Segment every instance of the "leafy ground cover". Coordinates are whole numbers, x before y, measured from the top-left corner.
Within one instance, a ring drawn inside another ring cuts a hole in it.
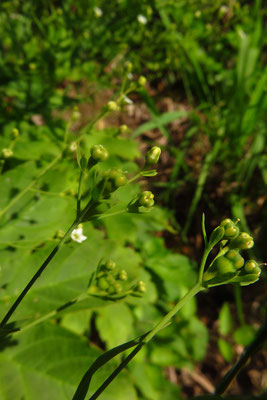
[[[155,144],[162,148],[157,175],[120,188],[112,195],[111,210],[99,209],[99,217],[83,225],[83,234],[87,239],[80,243],[69,238],[44,273],[19,306],[10,322],[23,329],[2,342],[0,392],[3,399],[71,399],[84,372],[100,353],[148,331],[194,284],[203,246],[201,235],[201,218],[204,211],[209,233],[225,217],[241,218],[241,229],[254,233],[257,245],[247,256],[266,261],[266,131],[264,116],[266,105],[266,71],[263,50],[266,41],[263,22],[266,10],[260,0],[253,3],[234,2],[154,1],[78,2],[22,1],[2,1],[0,8],[1,58],[0,64],[1,122],[0,232],[1,266],[0,312],[2,316],[75,218],[79,176],[80,152],[88,156],[90,147],[102,143],[110,154],[99,171],[119,168],[127,172],[127,178],[133,177],[144,164],[144,153]],[[231,363],[254,337],[263,317],[266,300],[266,275],[253,287],[233,289],[229,287],[215,288],[190,301],[169,326],[142,350],[125,371],[103,394],[103,399],[175,399],[211,392]],[[119,300],[94,296],[77,302],[77,297],[87,290],[90,279],[100,262],[115,261],[118,275],[123,269],[127,275],[126,290],[140,281],[145,282],[146,290],[141,297],[127,296]],[[232,388],[232,394],[258,394],[266,388],[266,350],[262,350]],[[124,214],[105,217],[105,213],[118,212],[140,192],[141,188],[155,192],[156,205],[148,215]],[[92,393],[121,360],[117,360],[96,375],[92,384]],[[121,110],[106,109],[106,104],[125,94],[130,87]],[[90,174],[84,184],[84,201],[90,190]],[[146,76],[148,83],[140,85],[139,74]]]

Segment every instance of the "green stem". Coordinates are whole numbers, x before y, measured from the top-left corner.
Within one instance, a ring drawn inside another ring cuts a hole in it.
[[[58,251],[63,245],[71,232],[82,222],[83,218],[86,214],[91,206],[90,202],[85,208],[78,218],[77,217],[57,245],[48,256],[41,266],[23,290],[4,317],[0,324],[0,328],[4,328],[12,315],[23,299],[31,288],[54,257]]]
[[[133,358],[142,348],[146,344],[161,330],[168,325],[168,323],[174,316],[184,305],[188,301],[195,296],[199,292],[204,289],[201,284],[198,280],[197,282],[189,291],[173,308],[170,312],[166,314],[163,318],[144,338],[126,358],[113,372],[90,398],[89,400],[96,400],[99,396],[105,389],[115,378],[119,373]]]
[[[112,213],[104,214],[95,215],[94,219],[102,219],[112,216],[123,214],[127,213],[127,209],[122,209],[124,210],[117,211]]]
[[[198,284],[200,284],[201,285],[203,278],[204,271],[207,259],[209,254],[211,250],[209,247],[206,247],[204,251],[200,266],[199,271],[198,280]]]
[[[77,198],[77,218],[80,213],[81,203],[81,191],[82,183],[84,175],[84,169],[82,169],[80,173],[79,182]]]
[[[77,226],[80,222],[80,221],[75,220],[71,226],[69,228],[55,248],[52,251],[32,278],[25,287],[13,304],[2,320],[0,324],[0,328],[4,328],[12,315],[23,299],[34,284],[36,281],[41,275],[44,270],[54,257],[58,251],[62,246],[66,240],[68,236]]]
[[[94,400],[98,398],[99,396],[106,388],[116,377],[122,370],[134,357],[142,348],[143,347],[143,343],[139,343],[134,349],[126,358],[113,372],[98,389],[90,398],[89,400]]]
[[[13,335],[16,335],[22,333],[31,328],[58,315],[59,313],[72,305],[77,303],[86,299],[89,295],[85,292],[61,306],[57,308],[37,319],[21,328],[13,333]]]
[[[167,324],[174,316],[184,305],[186,303],[193,297],[203,289],[200,282],[197,282],[181,300],[166,314],[163,318],[150,332],[144,339],[143,342],[145,344],[149,342],[160,330],[164,328]]]

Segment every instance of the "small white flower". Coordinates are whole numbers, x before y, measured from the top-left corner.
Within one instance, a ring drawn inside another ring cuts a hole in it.
[[[81,243],[88,238],[84,235],[83,234],[83,228],[79,225],[77,228],[72,231],[71,235],[71,239],[76,242]]]
[[[124,104],[131,105],[133,104],[133,102],[128,96],[124,95],[123,100]]]
[[[133,78],[133,74],[130,72],[127,73],[127,78],[130,80],[134,79]]]
[[[137,17],[137,19],[139,23],[144,25],[147,24],[147,18],[143,15],[139,14]]]
[[[101,17],[103,15],[103,11],[98,7],[96,7],[94,8],[94,12],[96,16],[97,17]]]

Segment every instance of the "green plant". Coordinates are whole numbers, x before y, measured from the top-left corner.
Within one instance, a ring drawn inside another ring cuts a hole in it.
[[[121,363],[99,388],[95,393],[91,395],[90,400],[96,399],[116,377],[119,373],[136,355],[155,335],[167,326],[175,315],[191,298],[195,296],[201,291],[211,287],[231,283],[242,285],[249,285],[257,281],[260,277],[261,271],[257,263],[252,260],[247,261],[244,267],[240,261],[240,257],[239,251],[250,248],[254,245],[252,239],[248,234],[237,231],[229,233],[229,226],[234,227],[234,222],[229,219],[225,220],[216,228],[212,232],[209,239],[207,237],[205,227],[204,215],[202,224],[205,247],[202,260],[199,268],[198,277],[196,283],[188,292],[164,317],[154,328],[135,340],[128,342],[109,351],[99,357],[91,366],[84,376],[73,398],[76,400],[83,400],[86,396],[92,377],[96,371],[112,358],[130,348],[134,347],[134,349]],[[208,258],[215,245],[219,245],[219,251],[206,268]],[[234,248],[235,252],[230,249]]]

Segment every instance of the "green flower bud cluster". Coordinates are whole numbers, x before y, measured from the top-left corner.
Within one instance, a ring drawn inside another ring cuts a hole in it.
[[[118,102],[113,101],[109,101],[107,104],[107,110],[111,112],[113,111],[117,111],[120,110],[120,106],[116,103]]]
[[[108,158],[108,152],[103,145],[99,144],[100,145],[96,145],[92,146],[91,151],[90,151],[92,159],[97,162],[102,161],[106,161]]]
[[[259,265],[254,260],[250,260],[245,263],[244,258],[240,255],[240,251],[251,249],[254,244],[253,237],[245,232],[240,232],[239,229],[231,219],[227,218],[221,222],[220,226],[214,229],[208,243],[209,250],[211,248],[221,241],[221,249],[219,253],[212,262],[203,276],[203,283],[205,287],[214,286],[226,283],[236,283],[242,285],[247,285],[255,282],[259,279],[261,272]]]
[[[260,268],[256,261],[250,260],[245,263],[244,258],[242,257],[237,249],[230,249],[223,255],[216,258],[215,259],[210,266],[203,276],[203,284],[207,287],[212,286],[216,286],[221,284],[230,283],[236,283],[242,286],[250,284],[255,282],[259,279],[261,272]]]
[[[109,260],[102,264],[96,278],[96,285],[99,290],[105,292],[105,295],[117,295],[123,293],[123,287],[121,283],[123,281],[127,281],[128,278],[127,273],[124,269],[122,270],[117,270],[116,264],[113,260]]]
[[[140,205],[146,208],[151,208],[154,204],[154,194],[150,191],[145,191],[141,193],[139,197],[139,201]]]
[[[135,297],[141,297],[146,291],[147,290],[146,285],[142,280],[140,280],[132,287],[132,291],[131,295]]]
[[[142,296],[146,290],[146,286],[143,281],[139,281],[130,287],[127,288],[128,275],[126,269],[118,269],[115,262],[113,260],[109,260],[99,266],[98,271],[95,278],[95,284],[92,286],[90,286],[88,293],[100,297],[107,297],[114,300],[123,298],[129,295],[133,296],[138,297]]]
[[[121,169],[113,168],[106,172],[105,178],[107,179],[106,188],[106,194],[109,194],[116,190],[118,188],[125,185],[127,183],[127,179],[125,173]]]

